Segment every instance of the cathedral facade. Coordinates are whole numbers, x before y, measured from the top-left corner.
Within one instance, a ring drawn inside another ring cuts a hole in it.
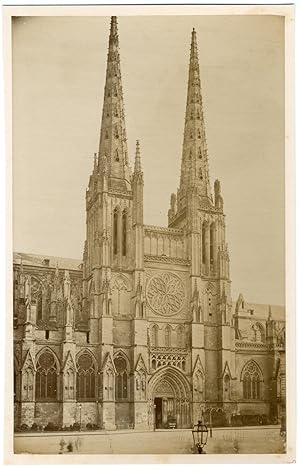
[[[180,183],[177,192],[171,195],[167,227],[149,226],[144,223],[142,153],[137,140],[133,173],[129,165],[121,77],[117,18],[112,16],[111,21],[99,149],[94,158],[94,165],[86,193],[86,238],[82,261],[14,253],[14,412],[16,429],[22,425],[44,427],[50,423],[58,427],[69,427],[75,423],[105,429],[128,428],[142,429],[165,428],[172,424],[180,428],[189,428],[200,419],[217,409],[226,424],[233,424],[238,417],[258,415],[274,423],[285,411],[285,313],[283,307],[248,304],[241,294],[236,302],[232,302],[229,260],[221,183],[216,179],[211,190],[198,58],[196,32],[192,31]]]

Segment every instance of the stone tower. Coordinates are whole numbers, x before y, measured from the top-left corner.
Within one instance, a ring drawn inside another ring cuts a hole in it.
[[[229,256],[225,236],[225,216],[223,212],[223,199],[221,193],[220,183],[217,179],[214,184],[214,198],[212,197],[209,174],[208,153],[205,130],[196,34],[193,28],[191,43],[187,96],[181,169],[180,185],[176,195],[171,194],[171,205],[168,216],[169,227],[183,229],[186,237],[187,256],[190,260],[190,291],[192,314],[191,334],[192,348],[192,369],[194,420],[198,411],[200,401],[215,405],[222,402],[224,407],[230,409],[234,398],[235,376],[234,329],[232,321],[229,264]],[[205,385],[201,396],[195,391],[205,376]]]
[[[136,361],[147,344],[147,335],[144,317],[142,293],[143,285],[143,174],[141,169],[140,146],[137,140],[134,171],[132,175],[128,160],[128,155],[119,50],[119,42],[116,17],[112,17],[110,31],[99,150],[95,155],[94,167],[86,194],[87,231],[84,255],[83,282],[83,295],[84,307],[89,318],[90,344],[99,345],[99,362],[101,366],[101,379],[99,385],[99,398],[102,402],[102,424],[104,428],[115,428],[115,422],[122,422],[122,415],[127,422],[130,413],[128,401],[138,401],[134,394],[132,368],[131,363]],[[118,373],[115,363],[119,363],[122,376],[122,366],[126,371],[126,376],[131,377],[119,392],[120,402],[116,403],[119,390],[115,392]]]

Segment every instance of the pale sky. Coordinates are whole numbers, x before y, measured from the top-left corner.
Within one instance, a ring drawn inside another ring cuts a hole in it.
[[[243,293],[246,301],[270,304],[284,304],[284,18],[272,16],[198,16],[118,17],[122,75],[129,154],[133,168],[135,140],[140,139],[142,163],[144,172],[144,220],[146,224],[166,226],[170,194],[178,190],[186,99],[191,30],[195,27],[197,34],[211,183],[220,178],[226,216],[226,230],[231,263],[232,296],[235,301],[239,293]],[[24,252],[81,259],[85,235],[85,191],[92,168],[93,155],[98,149],[103,98],[110,17],[23,17],[15,20],[13,30],[13,196],[14,250]]]

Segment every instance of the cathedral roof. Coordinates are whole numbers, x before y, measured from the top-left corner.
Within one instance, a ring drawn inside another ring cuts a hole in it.
[[[22,260],[22,264],[28,266],[45,267],[56,268],[57,266],[61,269],[68,270],[81,271],[82,260],[78,259],[72,259],[53,256],[34,254],[23,253],[17,252],[13,252],[13,264],[20,264]]]
[[[238,313],[241,315],[249,315],[250,318],[256,319],[267,320],[269,316],[270,306],[271,308],[271,319],[278,321],[285,321],[285,306],[279,305],[259,304],[246,302],[245,307],[245,311],[242,313]],[[234,304],[234,310],[237,304]]]

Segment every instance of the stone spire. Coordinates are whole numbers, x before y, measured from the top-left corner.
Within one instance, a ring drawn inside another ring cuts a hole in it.
[[[105,85],[100,139],[99,150],[99,169],[103,169],[102,167],[105,161],[107,162],[107,172],[109,188],[114,188],[120,190],[125,190],[130,189],[130,181],[131,173],[128,162],[128,155],[125,122],[125,117],[122,88],[120,64],[118,31],[117,24],[117,18],[112,15],[111,22],[107,62],[106,81]]]
[[[140,150],[140,144],[138,139],[136,142],[135,165],[134,163],[134,174],[142,173],[141,163]]]
[[[208,157],[205,130],[203,108],[199,67],[196,32],[193,28],[191,42],[189,72],[186,109],[183,147],[181,169],[180,187],[178,193],[178,200],[179,210],[183,207],[185,197],[189,189],[195,189],[198,195],[212,200],[209,176]]]

